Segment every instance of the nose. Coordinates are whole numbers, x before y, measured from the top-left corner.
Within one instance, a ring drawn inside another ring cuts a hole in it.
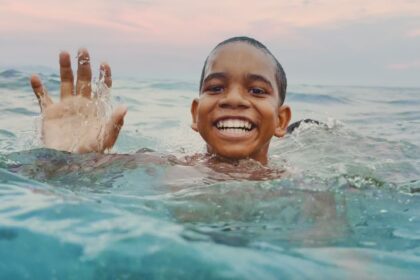
[[[225,91],[223,98],[219,100],[219,106],[222,108],[239,108],[244,109],[250,107],[249,101],[247,99],[241,89],[237,87],[233,87]]]

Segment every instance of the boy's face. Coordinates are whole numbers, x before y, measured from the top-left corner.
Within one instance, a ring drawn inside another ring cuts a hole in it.
[[[276,70],[274,61],[270,56],[261,50],[244,42],[234,42],[221,46],[210,54],[205,70],[203,84],[200,90],[200,98],[193,101],[191,109],[193,119],[192,128],[200,133],[207,144],[208,151],[224,158],[234,159],[251,158],[266,164],[269,142],[273,135],[279,137],[285,134],[291,114],[289,106],[281,106],[275,76]]]

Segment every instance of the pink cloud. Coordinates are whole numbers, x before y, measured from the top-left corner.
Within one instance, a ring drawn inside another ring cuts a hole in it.
[[[113,30],[122,31],[131,31],[143,28],[143,26],[132,26],[110,20],[106,16],[106,9],[101,8],[101,4],[94,1],[74,1],[64,4],[58,4],[54,1],[34,2],[26,1],[13,2],[5,3],[2,9],[8,11],[5,13],[0,11],[5,23],[0,26],[0,31],[6,32],[11,31],[44,31],[59,30],[64,24],[73,24],[91,26]]]
[[[2,21],[0,28],[0,35],[16,32],[41,33],[52,32],[60,38],[66,30],[72,30],[76,29],[82,31],[87,28],[108,32],[110,37],[119,37],[123,35],[129,41],[137,41],[170,42],[174,44],[198,44],[202,41],[211,41],[233,35],[242,34],[248,34],[262,37],[267,40],[275,38],[293,38],[296,28],[319,27],[333,27],[342,22],[400,16],[420,16],[420,5],[408,0],[395,1],[373,0],[335,0],[289,1],[269,0],[261,1],[225,0],[222,5],[215,1],[171,0],[157,0],[150,2],[137,1],[97,0],[74,0],[70,1],[42,0],[37,1],[27,0],[14,1],[5,0],[0,7],[0,17]],[[411,32],[411,36],[418,36],[418,30]]]
[[[420,37],[420,28],[416,29],[410,30],[406,33],[406,36],[411,38]]]
[[[416,69],[420,69],[420,60],[416,61],[400,63],[391,64],[387,66],[388,69],[397,70],[399,71],[404,70]]]

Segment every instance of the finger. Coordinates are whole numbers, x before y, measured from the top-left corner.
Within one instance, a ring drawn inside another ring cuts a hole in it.
[[[45,89],[42,84],[41,80],[40,79],[37,75],[32,75],[30,79],[31,84],[33,91],[35,94],[38,100],[41,110],[42,111],[47,107],[53,103],[51,99],[48,95]]]
[[[70,56],[69,53],[65,52],[61,52],[59,56],[60,71],[61,83],[61,99],[63,99],[72,96],[74,91],[74,79],[73,72],[71,66]]]
[[[90,59],[88,51],[85,49],[80,49],[78,53],[78,67],[77,74],[76,91],[76,95],[81,95],[85,97],[90,98],[91,94],[91,84],[92,74],[91,70]]]
[[[110,64],[104,63],[100,65],[100,81],[102,81],[102,78],[104,82],[107,86],[109,89],[112,85],[111,69],[109,65]]]
[[[104,149],[107,149],[112,148],[116,141],[124,122],[124,118],[127,112],[127,108],[124,106],[120,106],[116,108],[116,109],[113,113],[110,120],[109,121],[106,126],[105,131],[103,146]]]

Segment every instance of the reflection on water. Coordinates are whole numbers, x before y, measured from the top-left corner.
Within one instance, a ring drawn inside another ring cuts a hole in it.
[[[0,75],[0,90],[7,98],[0,108],[2,113],[0,139],[0,278],[60,278],[64,275],[75,275],[79,278],[190,279],[271,279],[294,278],[387,278],[415,279],[420,271],[420,207],[418,194],[420,189],[420,144],[417,129],[416,107],[409,102],[418,100],[417,89],[399,89],[295,86],[290,92],[289,101],[298,119],[308,117],[322,121],[320,125],[308,123],[301,126],[281,140],[273,140],[269,167],[264,167],[253,161],[242,161],[234,165],[217,162],[199,154],[203,152],[203,141],[189,129],[188,105],[195,94],[195,85],[189,82],[117,81],[114,91],[129,107],[126,124],[116,148],[117,154],[97,155],[76,155],[39,148],[34,131],[37,108],[27,85],[20,84],[23,74],[17,71]],[[58,77],[48,76],[54,84]]]

